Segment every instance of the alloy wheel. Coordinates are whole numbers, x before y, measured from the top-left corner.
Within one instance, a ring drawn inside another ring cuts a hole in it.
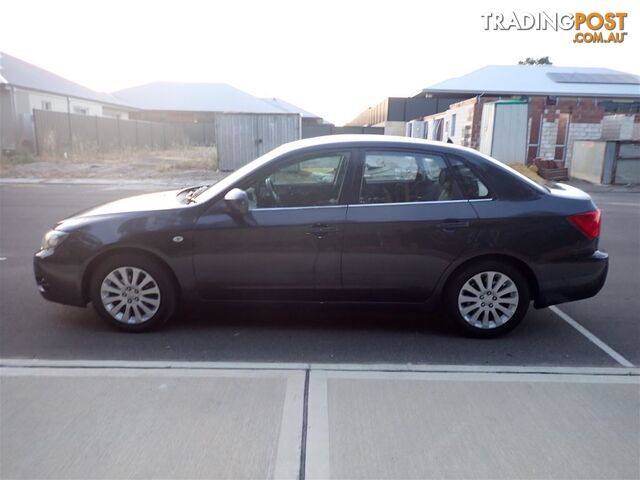
[[[123,266],[111,271],[103,280],[100,290],[100,297],[104,308],[116,321],[128,324],[140,324],[152,319],[160,307],[161,298],[160,289],[155,279],[146,271],[140,268],[131,266]]]
[[[508,276],[503,273],[494,271],[486,271],[474,275],[464,283],[458,294],[458,309],[464,320],[471,326],[482,329],[492,329],[500,327],[506,323],[514,316],[519,304],[519,293],[515,282]]]

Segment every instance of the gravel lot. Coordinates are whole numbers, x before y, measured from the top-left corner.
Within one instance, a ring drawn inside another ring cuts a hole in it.
[[[29,156],[3,157],[0,163],[0,178],[51,180],[115,180],[137,181],[177,184],[193,184],[215,182],[227,175],[217,171],[217,155],[215,147],[189,147],[191,148],[156,151],[135,151],[116,153],[84,155],[75,156],[71,158],[55,157],[44,159]]]

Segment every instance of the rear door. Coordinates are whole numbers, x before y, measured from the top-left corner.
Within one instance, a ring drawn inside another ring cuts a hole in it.
[[[444,270],[466,249],[473,248],[474,234],[471,227],[477,215],[458,187],[449,164],[443,155],[433,152],[396,149],[366,149],[361,152],[353,186],[355,193],[347,212],[342,260],[343,299],[373,301],[424,301],[431,295]]]

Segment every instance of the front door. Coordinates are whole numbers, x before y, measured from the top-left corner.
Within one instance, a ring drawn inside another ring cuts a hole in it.
[[[424,301],[431,295],[440,277],[451,262],[465,250],[473,247],[473,235],[469,233],[478,216],[454,179],[452,168],[442,155],[398,150],[365,151],[358,196],[353,204],[349,205],[344,241],[342,265],[343,288],[342,297],[346,300],[391,301]]]
[[[320,300],[324,289],[340,288],[340,255],[347,208],[342,199],[342,189],[351,153],[333,151],[280,161],[239,187],[247,191],[251,203],[249,212],[244,218],[234,218],[217,204],[199,219],[195,232],[194,269],[201,297],[213,300]]]

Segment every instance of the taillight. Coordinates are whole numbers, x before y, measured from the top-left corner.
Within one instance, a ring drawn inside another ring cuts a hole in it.
[[[572,215],[566,218],[586,236],[590,239],[598,238],[600,234],[601,214],[599,209],[595,209],[595,210],[588,212]]]

